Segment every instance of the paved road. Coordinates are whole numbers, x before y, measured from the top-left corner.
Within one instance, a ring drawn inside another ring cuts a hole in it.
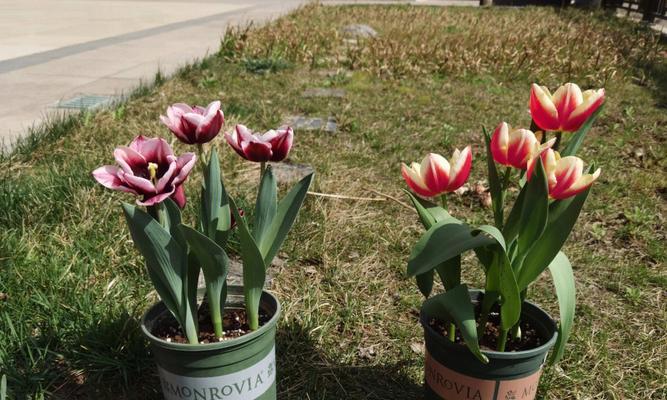
[[[292,0],[66,0],[0,0],[0,98],[0,143],[9,144],[34,124],[38,124],[51,114],[63,111],[56,105],[80,95],[119,95],[129,92],[142,82],[151,82],[158,70],[169,75],[180,66],[217,50],[226,26],[245,23],[249,21],[262,22],[286,13],[306,1]]]

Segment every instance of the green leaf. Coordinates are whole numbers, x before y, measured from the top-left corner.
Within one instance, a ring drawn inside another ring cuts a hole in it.
[[[186,270],[185,266],[187,255],[185,251],[169,233],[154,219],[147,213],[130,204],[123,203],[123,209],[131,235],[136,246],[145,259],[151,280],[161,299],[177,320],[185,329],[186,317],[183,313],[183,284]]]
[[[527,189],[525,184],[519,193],[515,202],[509,214],[502,230],[503,234],[507,243],[511,243],[517,236],[519,232],[520,222],[521,215],[525,198],[526,198]]]
[[[556,220],[550,223],[540,239],[535,243],[526,256],[518,276],[517,280],[520,290],[523,290],[539,276],[544,271],[561,249],[571,232],[590,191],[590,188],[575,197],[566,210],[561,212],[561,216]]]
[[[263,236],[263,240],[259,244],[261,253],[263,256],[266,265],[270,265],[286,238],[288,233],[292,226],[304,201],[313,178],[313,172],[298,182],[280,202],[275,215],[269,228]]]
[[[222,315],[224,307],[224,303],[222,303],[222,294],[229,268],[229,260],[227,255],[223,249],[207,236],[194,229],[185,225],[180,225],[180,229],[198,260],[205,277],[207,295],[213,321],[216,328],[216,336],[222,337]]]
[[[573,134],[566,146],[560,153],[562,157],[569,156],[573,156],[577,153],[583,142],[586,135],[591,128],[593,124],[600,114],[604,108],[604,104],[602,104],[586,121],[582,126],[577,132]]]
[[[461,221],[451,216],[445,209],[426,200],[417,197],[405,189],[405,191],[415,208],[424,227],[428,229],[437,223],[443,221],[448,220],[453,223],[461,223]]]
[[[254,330],[258,328],[258,323],[259,303],[264,284],[266,277],[266,264],[260,250],[251,234],[245,218],[239,214],[235,201],[231,197],[229,198],[232,211],[237,222],[240,244],[240,251],[243,262],[243,286],[247,311],[249,319],[250,328]]]
[[[516,278],[506,251],[506,245],[505,240],[502,234],[496,227],[488,225],[482,225],[474,230],[472,234],[484,233],[492,237],[495,241],[494,245],[487,246],[485,256],[488,263],[486,277],[486,285],[485,292],[490,293],[498,293],[501,299],[501,329],[506,330],[510,328],[516,324],[520,318],[522,301],[520,296],[520,292],[516,282]]]
[[[485,291],[492,293],[497,293],[500,295],[501,319],[501,330],[508,330],[518,322],[521,314],[522,302],[519,289],[516,280],[511,264],[507,255],[499,245],[495,245],[494,259],[487,273],[487,278]]]
[[[0,400],[4,400],[6,399],[7,391],[7,382],[6,375],[3,375],[1,379],[0,380]]]
[[[453,223],[463,223],[450,215],[445,209],[426,200],[416,197],[406,189],[405,191],[415,208],[424,227],[428,229],[438,222],[445,221],[449,221]],[[453,287],[460,284],[460,257],[459,259],[458,268],[455,264],[455,259],[451,262],[447,262],[440,265],[436,268],[441,279],[446,289]],[[429,270],[423,274],[417,275],[415,278],[418,286],[422,294],[428,298],[432,290],[434,275],[433,270]]]
[[[482,127],[486,146],[488,177],[490,193],[492,198],[492,206],[495,224],[502,229],[503,225],[503,209],[504,205],[503,202],[504,198],[503,191],[493,156],[490,148],[491,137],[484,127]]]
[[[413,276],[421,274],[430,270],[442,263],[468,250],[495,243],[495,240],[490,238],[485,235],[472,235],[470,228],[464,224],[452,223],[448,221],[443,221],[438,223],[428,230],[419,240],[413,248],[408,263],[408,275]]]
[[[461,281],[461,257],[462,256],[458,255],[442,263],[435,268],[444,286],[445,290],[450,290],[456,286],[460,285]]]
[[[525,199],[522,205],[518,231],[518,249],[519,255],[525,255],[535,242],[541,236],[545,229],[548,217],[548,208],[549,204],[548,191],[548,184],[542,160],[538,158],[531,180],[525,185],[523,190],[526,190]]]
[[[430,317],[434,317],[444,321],[456,323],[469,350],[483,363],[488,363],[488,358],[482,353],[478,343],[474,306],[469,295],[467,285],[459,285],[444,293],[435,296],[425,301],[423,307],[424,312]]]
[[[425,298],[428,298],[432,292],[434,280],[434,273],[432,269],[426,272],[415,277],[417,285],[420,291]]]
[[[549,264],[549,268],[557,294],[560,313],[560,320],[557,341],[549,361],[552,365],[558,362],[563,356],[566,344],[569,338],[573,324],[574,319],[576,302],[575,283],[574,276],[570,262],[563,252],[559,252],[552,262]]]
[[[255,208],[254,238],[258,243],[262,243],[264,235],[266,234],[277,212],[277,184],[272,172],[272,168],[269,164],[262,177],[258,191]]]
[[[202,225],[203,231],[207,236],[215,241],[219,246],[224,247],[226,243],[231,227],[231,217],[229,206],[228,196],[224,187],[219,166],[219,161],[216,150],[212,149],[209,161],[204,174],[204,180],[202,186],[202,203],[200,220]]]
[[[177,204],[170,198],[166,198],[163,202],[168,220],[169,231],[171,235],[179,244],[183,249],[187,248],[185,240],[180,231],[177,227],[181,224],[181,211]]]

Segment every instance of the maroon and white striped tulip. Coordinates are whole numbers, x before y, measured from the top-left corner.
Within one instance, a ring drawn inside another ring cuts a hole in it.
[[[131,193],[142,197],[136,201],[138,205],[151,206],[161,202],[171,197],[182,209],[186,202],[183,185],[195,164],[196,156],[192,153],[186,153],[177,158],[168,143],[163,138],[146,138],[138,135],[129,146],[117,147],[114,151],[114,158],[119,166],[106,165],[97,169],[92,173],[97,182],[110,189]]]
[[[575,156],[571,156],[561,157],[559,153],[550,148],[543,150],[539,157],[535,157],[528,162],[527,179],[530,180],[533,174],[534,168],[538,159],[542,159],[543,164],[548,183],[549,197],[561,200],[575,195],[589,188],[600,175],[601,170],[599,168],[592,174],[583,174],[583,160]]]
[[[578,85],[570,83],[560,86],[552,96],[547,87],[532,84],[530,98],[530,112],[535,124],[543,130],[554,131],[573,132],[579,130],[586,120],[605,102],[605,89],[581,91]]]
[[[276,130],[270,130],[263,134],[257,134],[253,132],[245,126],[238,124],[233,132],[225,134],[225,138],[230,145],[239,155],[247,160],[257,162],[264,162],[271,161],[275,162],[284,160],[288,155],[293,143],[293,130],[288,126],[284,126]]]
[[[167,108],[167,116],[160,116],[160,120],[164,123],[179,140],[187,144],[202,144],[211,141],[219,132],[224,122],[224,115],[220,108],[221,104],[220,101],[213,101],[206,108],[198,106],[191,107],[187,104],[179,103],[174,104]]]
[[[402,175],[409,187],[417,194],[423,197],[434,197],[449,192],[455,191],[465,183],[469,176],[471,170],[472,158],[471,146],[467,146],[463,151],[455,150],[449,161],[440,155],[433,153],[428,154],[423,160],[421,164],[414,162],[409,166],[402,164]]]
[[[491,138],[490,147],[493,158],[499,164],[520,169],[526,169],[528,161],[546,148],[552,147],[555,142],[555,138],[541,145],[538,139],[532,131],[525,129],[517,129],[511,130],[510,126],[505,122],[501,122],[495,130]]]

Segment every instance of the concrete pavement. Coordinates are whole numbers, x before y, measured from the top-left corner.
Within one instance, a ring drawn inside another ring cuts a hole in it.
[[[306,1],[254,0],[196,0],[24,0],[20,1],[0,0],[0,25],[4,34],[0,38],[0,95],[2,99],[0,110],[0,142],[7,145],[52,114],[63,112],[59,107],[69,100],[82,95],[96,95],[102,98],[126,94],[143,82],[151,82],[158,70],[167,75],[173,73],[177,68],[218,49],[221,37],[227,26],[246,23],[252,20],[260,23],[288,12]]]

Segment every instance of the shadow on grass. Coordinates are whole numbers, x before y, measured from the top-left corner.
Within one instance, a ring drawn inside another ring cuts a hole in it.
[[[399,399],[403,400],[422,399],[424,394],[423,387],[416,384],[403,372],[410,363],[393,363],[377,365],[351,365],[343,363],[325,354],[312,340],[309,333],[297,324],[285,324],[279,328],[277,335],[278,363],[278,400],[295,399],[336,399],[384,399]]]

